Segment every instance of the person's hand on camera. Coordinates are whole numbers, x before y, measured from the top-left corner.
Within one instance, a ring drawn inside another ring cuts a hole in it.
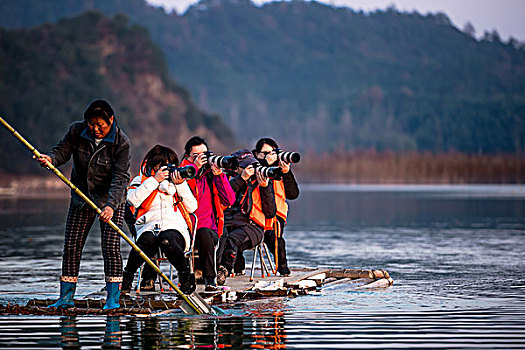
[[[222,169],[218,167],[213,164],[211,164],[211,167],[213,175],[219,176],[218,175],[222,174]]]
[[[166,166],[162,166],[164,167],[159,168],[155,174],[155,178],[159,183],[169,178],[169,172]]]
[[[241,175],[242,178],[246,181],[254,174],[255,170],[253,166],[254,165],[250,165],[246,167],[245,167],[242,172]]]
[[[44,167],[48,167],[50,163],[51,164],[52,164],[52,160],[50,156],[43,154],[41,154],[41,155],[37,160],[43,168]],[[36,159],[36,156],[34,156],[32,157]]]
[[[114,211],[111,207],[107,206],[105,206],[101,212],[99,216],[99,219],[104,222],[107,222],[111,220],[113,216],[114,212]]]
[[[171,175],[171,179],[174,184],[177,185],[183,183],[185,181],[181,176],[179,171],[173,171]]]
[[[256,176],[260,187],[267,187],[269,182],[269,178],[266,177],[261,174],[260,172],[256,172]]]
[[[202,153],[195,158],[195,162],[194,163],[198,169],[198,170],[202,168],[202,167],[208,163],[208,160],[206,154]]]
[[[279,161],[279,166],[281,169],[283,174],[288,173],[290,170],[290,163],[280,160]]]

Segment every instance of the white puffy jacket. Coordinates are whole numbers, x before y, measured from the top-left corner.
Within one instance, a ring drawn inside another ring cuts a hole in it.
[[[176,185],[169,181],[165,180],[160,183],[152,176],[148,178],[141,184],[142,177],[138,175],[131,182],[127,197],[128,202],[137,209],[149,196],[154,190],[158,189],[159,191],[155,197],[149,209],[145,214],[138,218],[135,224],[138,236],[146,231],[153,231],[156,225],[159,225],[160,231],[171,229],[175,229],[183,235],[186,245],[185,250],[187,251],[190,246],[190,237],[187,225],[182,215],[179,210],[174,211],[174,194],[176,193],[182,198],[182,202],[188,212],[192,213],[197,209],[198,204],[189,187],[186,182]]]

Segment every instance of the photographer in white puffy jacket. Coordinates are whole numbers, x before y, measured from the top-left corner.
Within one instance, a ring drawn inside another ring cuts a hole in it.
[[[183,293],[190,294],[195,290],[195,277],[190,271],[188,262],[183,253],[188,250],[191,242],[187,223],[176,203],[180,201],[186,210],[191,213],[197,209],[198,204],[188,185],[177,170],[170,173],[165,165],[179,163],[177,154],[172,149],[157,144],[146,155],[141,165],[141,174],[135,177],[131,182],[127,197],[128,202],[135,208],[136,221],[135,226],[138,235],[137,244],[149,258],[154,257],[159,248],[178,272],[180,288]],[[144,261],[136,251],[132,250],[123,273],[122,292],[131,290],[134,274]],[[154,278],[143,282],[146,289],[154,290]]]

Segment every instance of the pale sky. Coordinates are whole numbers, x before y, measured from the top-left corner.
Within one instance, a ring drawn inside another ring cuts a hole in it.
[[[461,30],[469,20],[473,25],[477,36],[482,36],[484,31],[497,30],[503,40],[507,40],[510,35],[522,42],[525,41],[525,0],[409,0],[318,0],[318,1],[337,6],[346,6],[355,10],[372,11],[376,9],[385,9],[393,4],[398,10],[411,12],[415,10],[422,14],[440,12],[445,12],[455,25]],[[164,7],[169,13],[173,10],[180,14],[184,13],[188,6],[198,2],[197,0],[146,0],[151,4]],[[251,0],[256,4],[262,4],[270,0]]]

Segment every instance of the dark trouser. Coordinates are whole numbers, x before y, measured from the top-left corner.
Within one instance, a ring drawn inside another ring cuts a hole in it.
[[[241,273],[244,269],[245,271],[245,264],[246,264],[244,256],[242,252],[238,251],[234,267],[234,273]]]
[[[166,230],[161,232],[156,236],[153,232],[149,231],[143,232],[139,237],[137,241],[138,247],[151,259],[157,254],[159,247],[171,264],[175,267],[179,274],[182,273],[189,273],[189,266],[187,260],[184,256],[184,251],[185,241],[181,233],[176,230]],[[135,250],[131,250],[128,259],[125,269],[126,272],[135,273],[144,261]],[[152,268],[153,274],[153,278],[149,274],[148,279],[155,279],[155,272]],[[145,268],[144,275],[146,272]]]
[[[286,254],[285,241],[282,236],[277,238],[277,256],[278,262],[277,269],[280,273],[287,268],[287,261]],[[264,242],[268,247],[275,260],[275,231],[271,230],[272,231],[265,231],[264,238]]]
[[[253,230],[253,226],[252,228],[247,225],[236,228],[231,231],[227,233],[225,237],[221,237],[221,239],[224,239],[224,248],[219,260],[220,264],[228,270],[228,273],[231,273],[236,261],[238,255],[242,255],[242,253],[246,250],[254,248],[257,244],[253,244],[251,239],[246,230],[246,228]],[[261,239],[262,237],[262,229],[261,232]]]
[[[63,252],[62,269],[62,276],[76,279],[78,277],[82,253],[87,237],[97,215],[94,210],[86,206],[80,209],[70,202],[65,231],[65,236]],[[107,282],[118,282],[122,281],[122,259],[120,249],[120,237],[118,233],[105,222],[100,221],[101,239],[101,244],[104,261],[104,271]],[[122,226],[125,206],[123,202],[114,212],[112,220],[120,229]]]
[[[195,244],[195,249],[197,249],[199,254],[199,266],[201,267],[204,279],[208,280],[212,280],[216,277],[215,256],[215,247],[218,242],[218,234],[214,230],[207,228],[200,228],[196,231]]]

